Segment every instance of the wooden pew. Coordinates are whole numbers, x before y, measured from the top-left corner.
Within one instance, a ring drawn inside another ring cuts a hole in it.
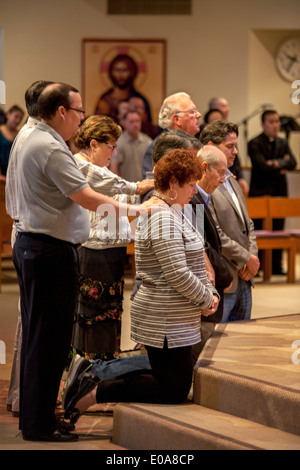
[[[290,230],[276,231],[272,231],[272,220],[275,218],[285,218],[291,216],[299,216],[300,199],[280,198],[265,197],[247,198],[246,201],[250,217],[253,219],[263,219],[263,230],[259,230],[255,231],[258,248],[263,251],[264,255],[263,263],[264,275],[264,280],[270,280],[272,273],[272,249],[286,249],[288,253],[288,271],[287,280],[290,284],[295,282],[295,267],[297,240],[297,230],[293,234]],[[298,232],[299,243],[300,245],[300,231]]]
[[[270,219],[279,218],[300,217],[300,198],[288,198],[272,197],[274,198],[269,198],[268,202],[269,206],[269,215]],[[288,230],[290,229],[286,230],[291,236],[300,237],[300,229],[292,230],[294,229]]]
[[[300,218],[300,198],[286,198],[274,197],[269,199],[269,215],[270,219],[277,218]],[[289,236],[291,241],[293,253],[289,254],[294,258],[290,262],[294,264],[293,273],[294,271],[294,281],[291,280],[290,282],[295,282],[295,278],[296,258],[297,249],[300,249],[300,228],[298,229],[285,229],[283,232]]]
[[[246,198],[246,202],[250,218],[253,220],[256,219],[262,219],[262,230],[255,230],[258,248],[262,250],[262,257],[261,261],[264,274],[264,279],[265,281],[270,279],[272,274],[272,251],[268,250],[264,250],[261,246],[266,239],[266,236],[271,237],[272,235],[272,222],[269,216],[269,212],[268,199],[265,197],[252,197],[250,198]]]

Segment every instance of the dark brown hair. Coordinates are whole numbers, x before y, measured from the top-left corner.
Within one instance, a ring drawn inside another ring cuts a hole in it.
[[[200,135],[200,140],[203,145],[207,145],[211,141],[214,145],[218,145],[226,139],[229,134],[234,133],[238,136],[239,134],[239,129],[237,124],[227,121],[221,120],[217,120],[212,122],[204,128]]]
[[[46,121],[51,119],[55,114],[57,110],[60,106],[64,106],[67,110],[71,103],[70,91],[78,93],[77,89],[70,85],[62,83],[55,83],[47,86],[41,93],[38,99],[38,112],[40,117]]]

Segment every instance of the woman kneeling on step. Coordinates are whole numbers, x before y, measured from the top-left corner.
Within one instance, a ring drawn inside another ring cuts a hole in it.
[[[83,412],[96,403],[113,402],[134,402],[172,404],[183,402],[187,397],[191,387],[193,371],[192,352],[192,345],[200,342],[200,327],[201,315],[208,316],[216,311],[219,301],[219,295],[207,277],[204,258],[204,241],[201,234],[196,230],[182,209],[187,205],[196,191],[196,182],[201,176],[201,161],[191,150],[173,150],[165,155],[154,167],[155,192],[152,198],[146,202],[148,216],[139,217],[136,225],[135,242],[136,269],[143,282],[134,298],[131,309],[131,337],[133,341],[145,345],[151,366],[151,370],[140,370],[102,381],[89,373],[82,375],[73,383],[72,390],[66,391],[65,417],[75,423]]]

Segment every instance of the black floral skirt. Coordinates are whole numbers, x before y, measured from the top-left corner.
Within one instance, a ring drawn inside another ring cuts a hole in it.
[[[78,253],[81,276],[78,299],[74,322],[72,344],[76,351],[89,358],[96,358],[109,359],[112,357],[117,357],[120,347],[121,325],[121,318],[123,310],[124,270],[126,258],[126,248],[113,248],[102,250],[94,250],[80,246]]]

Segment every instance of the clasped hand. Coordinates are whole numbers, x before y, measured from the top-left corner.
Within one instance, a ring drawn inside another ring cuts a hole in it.
[[[260,266],[260,262],[257,256],[253,255],[252,254],[250,258],[248,261],[244,266],[239,272],[239,274],[240,278],[246,281],[250,280],[251,277],[256,275],[258,271]]]
[[[207,316],[211,315],[216,312],[217,309],[219,304],[219,298],[218,296],[214,294],[212,303],[210,307],[202,311],[202,316],[208,317]]]

